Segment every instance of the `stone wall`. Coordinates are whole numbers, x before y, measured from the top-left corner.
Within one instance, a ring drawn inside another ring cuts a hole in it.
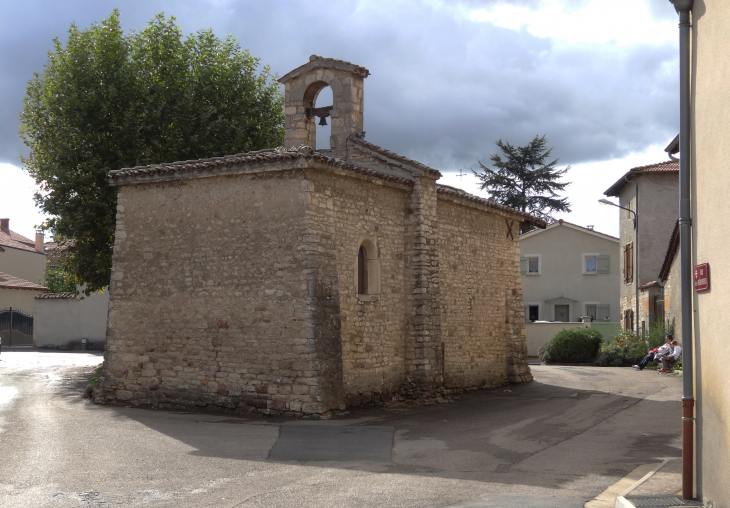
[[[331,319],[318,300],[332,303],[332,286],[315,267],[318,254],[307,240],[307,190],[302,171],[281,171],[258,175],[218,177],[128,186],[119,189],[117,223],[104,376],[93,398],[160,407],[207,407],[272,411],[321,412],[332,402],[320,398],[320,384],[338,383],[338,372],[316,346],[316,339],[339,329],[337,319],[316,331],[317,319]]]
[[[441,317],[445,362],[445,385],[450,386],[493,386],[503,384],[509,380],[522,381],[531,380],[527,359],[521,283],[519,271],[519,243],[516,233],[514,239],[506,236],[507,228],[504,215],[487,213],[476,204],[467,204],[439,196],[438,207],[438,231],[440,250]]]
[[[335,174],[326,170],[310,170],[307,174],[309,190],[309,211],[315,231],[311,239],[318,247],[335,244],[336,256],[329,259],[338,276],[341,327],[343,384],[348,404],[353,405],[383,398],[397,390],[404,381],[404,357],[407,338],[405,294],[407,279],[403,261],[405,228],[403,216],[407,204],[409,187],[405,185],[384,184],[382,180],[358,178]],[[380,290],[378,294],[357,295],[357,260],[359,247],[366,238],[377,246],[380,275]]]

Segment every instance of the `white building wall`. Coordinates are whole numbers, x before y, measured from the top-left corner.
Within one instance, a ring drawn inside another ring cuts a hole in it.
[[[93,294],[78,301],[74,298],[66,299],[36,299],[35,304],[33,345],[37,347],[46,347],[68,349],[76,349],[80,348],[82,338],[87,338],[87,349],[103,349],[106,337],[107,317],[109,301],[109,292],[107,288],[103,293]]]
[[[570,322],[578,322],[585,313],[585,304],[608,304],[610,308],[610,322],[619,322],[620,263],[621,261],[619,239],[564,224],[557,223],[544,230],[540,230],[523,235],[520,240],[520,255],[536,254],[540,256],[540,275],[522,275],[522,285],[525,305],[540,303],[539,320],[554,321],[554,305],[545,301],[560,297],[575,300],[570,306]],[[609,274],[584,274],[584,254],[609,255]]]

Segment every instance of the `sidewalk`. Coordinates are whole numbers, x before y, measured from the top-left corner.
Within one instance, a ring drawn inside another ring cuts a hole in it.
[[[643,465],[638,467],[628,475],[590,502],[586,503],[585,508],[637,508],[644,507],[667,508],[687,506],[704,506],[701,502],[694,500],[682,500],[681,489],[682,482],[681,465],[681,458],[676,458],[657,463]]]

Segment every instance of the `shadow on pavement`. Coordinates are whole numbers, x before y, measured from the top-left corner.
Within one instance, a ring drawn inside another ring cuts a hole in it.
[[[281,418],[202,414],[180,414],[121,407],[113,408],[119,418],[130,418],[149,428],[194,448],[193,455],[250,461],[273,462],[277,460],[289,464],[400,474],[463,479],[556,488],[584,489],[594,483],[595,489],[619,479],[638,465],[680,456],[681,401],[677,400],[653,400],[594,390],[577,389],[534,381],[527,384],[480,390],[464,394],[452,403],[427,406],[353,408],[350,416],[324,421],[295,421]],[[566,371],[578,379],[595,375],[595,368],[570,368]],[[333,427],[346,428],[347,432],[321,429]]]

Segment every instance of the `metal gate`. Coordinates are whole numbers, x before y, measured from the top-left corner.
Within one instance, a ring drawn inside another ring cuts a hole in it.
[[[12,308],[0,309],[0,332],[8,332],[4,335],[8,336],[7,346],[12,345],[13,332],[20,333],[32,338],[33,334],[33,316]]]

